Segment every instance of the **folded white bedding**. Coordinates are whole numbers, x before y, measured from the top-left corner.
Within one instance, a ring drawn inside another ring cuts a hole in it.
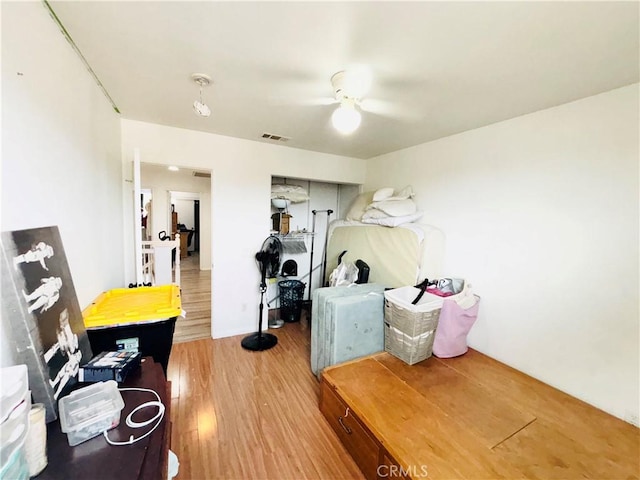
[[[402,200],[387,200],[376,202],[369,204],[363,216],[364,219],[367,215],[367,213],[373,209],[383,212],[389,216],[403,216],[410,215],[416,212],[416,203],[411,199],[406,199]]]
[[[423,216],[423,212],[417,212],[410,215],[400,216],[380,216],[371,218],[367,218],[363,217],[362,223],[379,225],[389,227],[400,227],[406,224],[417,221]]]

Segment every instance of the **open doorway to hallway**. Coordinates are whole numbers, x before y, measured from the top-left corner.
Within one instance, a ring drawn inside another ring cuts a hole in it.
[[[150,190],[153,199],[151,207],[152,220],[149,235],[156,240],[162,231],[172,235],[177,232],[181,234],[180,282],[182,302],[182,308],[186,313],[184,318],[180,317],[176,323],[174,335],[174,343],[182,342],[211,337],[211,172],[182,166],[177,170],[169,170],[166,165],[158,165],[142,162],[141,167],[141,188]]]

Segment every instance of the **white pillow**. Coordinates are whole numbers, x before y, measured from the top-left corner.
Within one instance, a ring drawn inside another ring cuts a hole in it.
[[[394,190],[394,189],[390,187],[386,187],[378,190],[374,193],[373,198],[373,202],[376,202],[385,200],[393,196]]]
[[[372,201],[373,196],[374,192],[365,192],[360,194],[354,199],[346,216],[345,219],[351,221],[361,221],[363,215],[367,207]]]
[[[386,200],[403,200],[413,198],[415,195],[411,186],[407,186],[401,190],[397,193],[391,197]]]
[[[389,200],[371,203],[367,208],[367,210],[375,208],[384,212],[391,216],[403,216],[410,215],[416,212],[416,206],[412,199],[406,199],[404,200]]]
[[[416,193],[413,193],[413,187],[410,185],[408,185],[405,187],[393,196],[386,199],[389,200],[406,200],[406,199],[415,197]]]
[[[407,223],[414,222],[418,220],[423,216],[423,212],[417,212],[410,215],[393,217],[377,218],[363,219],[362,222],[369,224],[375,224],[383,226],[394,227]]]
[[[365,218],[366,219],[376,219],[385,218],[389,217],[389,215],[381,210],[375,209],[377,208],[373,208],[365,211],[361,218],[364,223]]]

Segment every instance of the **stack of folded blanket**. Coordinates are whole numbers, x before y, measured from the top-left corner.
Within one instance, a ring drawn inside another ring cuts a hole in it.
[[[418,211],[415,202],[413,201],[414,193],[410,185],[395,193],[394,189],[389,187],[382,188],[374,192],[366,192],[359,195],[354,201],[345,220],[358,221],[364,223],[375,224],[392,227],[419,220],[422,216],[423,212]]]

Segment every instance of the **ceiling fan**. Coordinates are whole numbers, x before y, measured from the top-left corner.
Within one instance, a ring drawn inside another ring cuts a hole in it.
[[[334,97],[323,97],[304,101],[303,104],[310,105],[338,105],[331,115],[331,121],[334,128],[344,135],[349,135],[359,128],[362,118],[361,112],[370,113],[386,117],[407,117],[408,112],[400,109],[400,105],[395,105],[390,102],[366,97],[372,85],[372,74],[369,68],[362,66],[358,66],[339,71],[332,75],[330,79]]]
[[[331,81],[336,101],[340,105],[333,113],[331,117],[333,126],[341,133],[345,134],[349,134],[355,131],[359,126],[361,122],[361,115],[357,108],[361,106],[361,100],[370,88],[371,78],[368,73],[361,70],[338,71],[331,77]]]
[[[325,107],[337,105],[331,114],[331,123],[336,130],[345,135],[349,135],[357,130],[361,123],[363,113],[367,115],[371,114],[382,117],[391,118],[405,122],[412,121],[423,117],[423,112],[416,112],[413,103],[408,103],[407,88],[398,89],[398,79],[392,79],[390,83],[378,78],[375,82],[377,95],[383,93],[394,101],[368,97],[369,91],[374,83],[371,69],[363,65],[353,65],[333,74],[330,79],[333,96],[325,96],[319,92],[326,91],[326,83],[317,82],[305,75],[305,82],[289,82],[283,89],[284,93],[271,96],[269,100],[273,105],[288,105]],[[403,85],[407,84],[407,80],[400,80]],[[310,90],[314,90],[314,94],[309,95]]]

